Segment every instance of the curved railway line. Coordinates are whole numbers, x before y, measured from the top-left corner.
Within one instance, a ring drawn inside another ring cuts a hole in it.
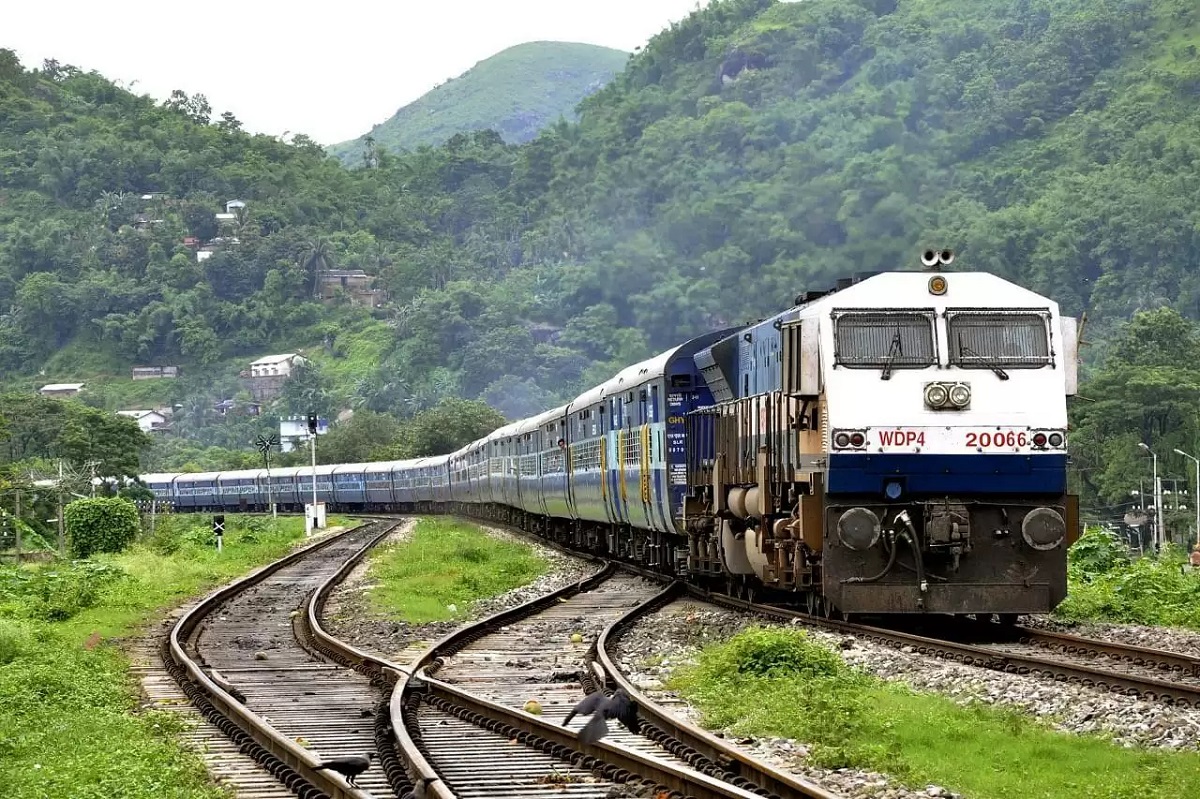
[[[590,578],[464,628],[436,643],[410,671],[332,637],[321,625],[321,613],[332,590],[373,546],[398,524],[396,519],[375,519],[309,545],[209,595],[178,618],[160,650],[168,671],[189,699],[241,754],[253,759],[263,772],[243,769],[231,778],[242,796],[278,795],[264,772],[301,799],[345,799],[403,795],[418,777],[436,778],[425,792],[428,797],[542,797],[554,792],[583,797],[641,796],[665,799],[837,798],[832,794],[755,761],[698,728],[674,720],[639,696],[644,731],[637,736],[610,722],[610,734],[595,744],[585,744],[558,722],[587,690],[604,690],[624,681],[606,659],[590,664],[586,656],[604,648],[591,642],[640,605],[661,599],[661,586],[605,563]],[[339,775],[313,768],[324,759],[369,753],[379,757],[353,788]],[[543,717],[520,709],[528,698],[537,698],[549,712]],[[576,630],[590,640],[572,642]]]
[[[1200,660],[1186,655],[1024,627],[958,622],[938,627],[935,636],[831,619],[697,589],[638,567],[603,560],[589,578],[457,630],[436,643],[407,669],[334,638],[320,624],[327,597],[374,545],[399,524],[399,518],[373,518],[353,529],[324,538],[211,594],[180,617],[161,647],[165,664],[186,695],[236,749],[274,777],[241,768],[234,777],[245,797],[276,796],[280,784],[302,799],[361,799],[404,795],[418,778],[435,778],[425,793],[437,799],[531,799],[557,792],[584,799],[625,796],[664,799],[837,798],[799,776],[781,772],[648,700],[617,668],[613,651],[626,631],[641,618],[683,597],[786,622],[802,623],[965,664],[1052,679],[1186,707],[1200,707]],[[610,720],[608,736],[592,745],[582,743],[560,720],[587,693],[622,688],[639,703],[642,731],[634,735]],[[321,759],[374,752],[379,758],[353,788],[339,775],[313,769]],[[540,714],[522,709],[530,699],[541,704]]]

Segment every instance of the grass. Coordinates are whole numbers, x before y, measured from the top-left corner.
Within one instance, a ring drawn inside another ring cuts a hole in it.
[[[304,536],[304,520],[228,515],[224,551],[218,554],[212,546],[207,517],[160,517],[157,532],[122,554],[98,556],[91,560],[32,567],[0,566],[0,781],[5,799],[69,799],[116,797],[123,799],[215,799],[229,795],[209,782],[200,759],[180,746],[174,735],[181,723],[171,712],[136,712],[137,693],[128,671],[128,660],[114,643],[99,640],[132,634],[167,608],[285,554]],[[330,516],[329,525],[346,524],[346,520]]]
[[[466,611],[473,601],[493,596],[528,583],[545,572],[549,565],[526,545],[500,540],[487,535],[474,525],[450,519],[425,518],[418,521],[409,540],[380,547],[370,557],[368,577],[379,586],[370,593],[371,608],[380,615],[413,623],[449,620]]]
[[[1175,626],[1200,630],[1200,574],[1185,565],[1188,557],[1184,549],[1168,544],[1159,555],[1131,559],[1124,545],[1111,534],[1099,528],[1090,528],[1070,549],[1068,555],[1068,597],[1054,612],[1060,619],[1075,621],[1096,621]]]
[[[1019,713],[980,704],[961,706],[943,697],[917,693],[849,668],[836,653],[807,639],[804,631],[752,628],[702,651],[696,665],[677,671],[670,684],[702,709],[707,726],[730,728],[737,735],[791,737],[811,745],[811,760],[828,768],[853,767],[883,771],[916,788],[933,783],[975,799],[1175,799],[1200,792],[1200,756],[1194,754],[1120,748],[1097,736],[1077,736],[1056,732]]]

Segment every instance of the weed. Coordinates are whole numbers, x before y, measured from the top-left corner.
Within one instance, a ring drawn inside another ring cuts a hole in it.
[[[695,666],[679,669],[668,683],[700,708],[706,723],[740,735],[794,737],[809,746],[809,761],[829,768],[856,767],[885,772],[916,787],[935,782],[977,799],[1065,799],[1084,796],[1114,799],[1174,799],[1200,791],[1200,757],[1192,753],[1134,750],[1113,746],[1100,736],[1074,736],[1053,731],[1014,710],[976,704],[963,707],[944,697],[917,693],[849,668],[837,654],[809,640],[802,631],[751,629],[701,651]]]
[[[370,556],[369,577],[382,585],[370,594],[373,609],[382,616],[417,623],[452,619],[455,614],[449,607],[466,608],[472,601],[496,595],[529,582],[546,571],[547,564],[526,545],[502,541],[485,534],[477,526],[453,520],[428,518],[417,523],[409,540],[380,548]]]

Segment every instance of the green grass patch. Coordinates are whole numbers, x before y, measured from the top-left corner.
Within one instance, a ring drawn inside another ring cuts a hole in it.
[[[1113,535],[1099,528],[1089,528],[1071,548],[1068,554],[1068,597],[1054,613],[1061,619],[1074,621],[1099,621],[1185,627],[1200,630],[1200,573],[1185,566],[1187,555],[1182,549],[1168,544],[1158,556],[1150,555],[1134,559],[1130,558],[1124,544]]]
[[[728,728],[738,735],[791,737],[811,745],[811,761],[830,768],[853,767],[883,771],[916,788],[933,782],[974,799],[1175,799],[1200,792],[1200,755],[1122,748],[1096,736],[1074,736],[1050,730],[1022,714],[982,704],[961,706],[944,697],[916,693],[848,667],[836,653],[808,639],[802,630],[751,628],[702,651],[696,665],[678,670],[669,682],[702,710],[707,726]]]
[[[124,799],[215,799],[229,794],[209,783],[200,759],[180,746],[175,738],[180,722],[174,714],[163,712],[134,713],[138,697],[123,652],[110,642],[97,644],[97,639],[129,634],[171,606],[286,554],[304,535],[304,519],[228,515],[223,553],[213,548],[208,516],[160,516],[156,531],[125,552],[81,561],[35,566],[0,566],[0,781],[5,799],[79,799],[83,797],[120,797]],[[330,517],[329,525],[349,523],[340,517]]]
[[[370,557],[368,577],[380,585],[370,593],[371,607],[381,615],[413,623],[449,620],[466,612],[473,601],[493,596],[528,583],[545,572],[549,565],[527,545],[499,540],[487,535],[475,525],[451,519],[424,518],[418,521],[409,540],[380,547]]]

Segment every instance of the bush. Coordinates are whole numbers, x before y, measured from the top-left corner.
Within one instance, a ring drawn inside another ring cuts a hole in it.
[[[134,503],[124,498],[114,497],[76,500],[67,505],[65,511],[65,525],[70,544],[72,555],[77,558],[86,558],[97,552],[120,552],[132,543],[140,530],[140,518]]]
[[[17,659],[30,645],[31,637],[28,630],[16,621],[0,618],[0,666],[6,665]]]

